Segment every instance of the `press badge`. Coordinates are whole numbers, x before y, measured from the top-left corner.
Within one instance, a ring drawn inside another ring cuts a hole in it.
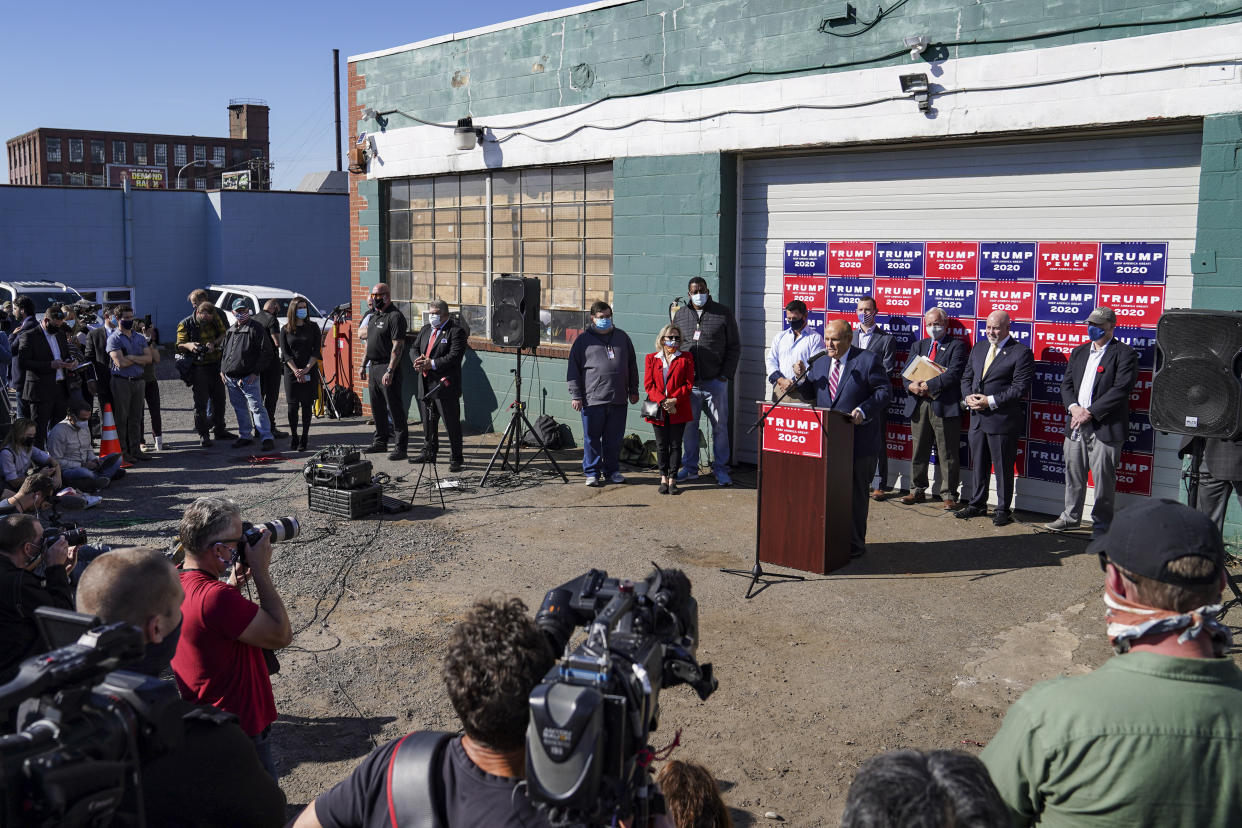
[[[609,345],[606,348],[607,355],[609,359],[615,359],[615,352],[613,346]]]
[[[700,340],[701,334],[701,330],[697,328],[695,329],[692,339],[696,342]]]

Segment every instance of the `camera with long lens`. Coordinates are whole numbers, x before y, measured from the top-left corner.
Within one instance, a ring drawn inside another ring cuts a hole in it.
[[[705,701],[717,687],[710,664],[700,665],[696,659],[698,640],[698,609],[688,577],[680,571],[657,569],[639,583],[609,577],[605,571],[593,570],[547,593],[535,622],[563,656],[530,695],[530,718],[526,739],[526,774],[528,795],[553,826],[613,824],[614,819],[631,819],[643,826],[650,815],[664,812],[649,771],[652,754],[649,738],[658,725],[660,689],[686,683]],[[576,627],[586,627],[586,639],[571,649],[567,645]]]
[[[271,543],[283,542],[297,537],[300,533],[301,529],[299,521],[294,516],[286,516],[269,521],[259,526],[247,522],[243,522],[243,532],[235,554],[233,562],[239,562],[247,566],[245,551],[247,547],[257,544],[262,538],[261,528],[267,528]]]
[[[65,539],[67,546],[71,547],[83,545],[87,542],[87,533],[85,529],[80,527],[72,526],[56,532],[48,532],[43,536],[42,545],[45,552],[58,542],[62,537]]]
[[[144,655],[144,640],[140,629],[120,622],[90,629],[74,644],[25,660],[16,678],[0,688],[0,719],[6,722],[6,734],[0,738],[0,825],[67,828],[114,825],[143,826],[140,800],[141,762],[178,746],[185,735],[177,687],[152,677],[118,670]]]

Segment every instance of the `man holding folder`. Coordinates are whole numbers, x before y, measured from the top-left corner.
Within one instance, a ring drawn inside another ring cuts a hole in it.
[[[967,344],[949,335],[946,314],[940,307],[934,307],[924,314],[923,321],[927,336],[918,342],[903,373],[914,404],[911,419],[913,446],[911,491],[900,502],[909,505],[924,502],[928,481],[929,458],[934,440],[938,466],[935,484],[932,488],[933,497],[939,494],[946,510],[956,510],[960,471],[961,376],[967,359]]]

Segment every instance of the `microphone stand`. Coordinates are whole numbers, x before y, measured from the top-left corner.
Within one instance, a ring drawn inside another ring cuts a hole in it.
[[[749,600],[776,581],[762,579],[783,579],[791,581],[805,581],[806,577],[801,575],[765,572],[760,561],[761,514],[760,498],[756,496],[756,532],[754,558],[754,564],[749,570],[743,569],[721,568],[722,573],[746,577],[751,579],[744,597]],[[754,425],[747,429],[746,434],[750,434],[759,429],[760,435],[769,415],[807,375],[815,359],[827,351],[822,351],[812,357],[803,371],[762,413]],[[762,492],[762,458],[758,465],[756,490]],[[756,591],[755,587],[762,581],[762,585]],[[762,452],[762,435],[760,441],[760,452]]]

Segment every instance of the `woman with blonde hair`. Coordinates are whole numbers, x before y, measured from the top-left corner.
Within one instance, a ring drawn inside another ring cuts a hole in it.
[[[658,491],[662,494],[678,494],[675,475],[680,464],[682,440],[686,425],[692,417],[690,398],[694,381],[694,360],[690,353],[681,351],[681,331],[673,325],[666,325],[661,330],[655,340],[656,351],[647,355],[645,360],[644,383],[648,402],[644,404],[644,419],[653,426],[657,447],[657,458],[661,476]]]

